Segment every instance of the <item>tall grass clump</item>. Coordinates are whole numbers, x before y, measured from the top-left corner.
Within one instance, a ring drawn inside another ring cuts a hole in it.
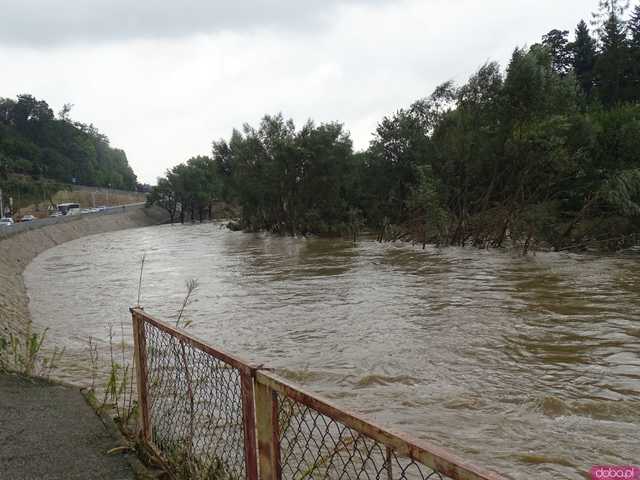
[[[48,329],[45,329],[41,334],[33,333],[30,328],[23,337],[9,333],[8,337],[0,336],[0,372],[16,372],[25,375],[45,378],[49,378],[53,370],[55,369],[65,350],[57,347],[48,355],[43,353],[42,348],[45,341]]]
[[[186,369],[187,384],[185,392],[176,392],[176,394],[183,394],[189,398],[190,414],[187,438],[177,439],[175,447],[171,452],[165,452],[165,458],[158,458],[155,452],[148,449],[139,435],[139,408],[137,396],[136,372],[133,357],[133,349],[126,343],[125,324],[121,320],[119,330],[110,324],[108,334],[108,344],[102,349],[104,359],[99,356],[101,351],[95,339],[90,336],[87,348],[90,362],[91,382],[89,397],[96,408],[110,415],[114,420],[131,445],[146,462],[161,467],[171,473],[172,478],[220,478],[221,465],[218,460],[205,464],[195,458],[193,445],[195,432],[195,403],[192,373],[187,362],[187,353],[182,344],[177,353]],[[192,321],[184,318],[187,308],[193,301],[199,287],[198,279],[191,279],[186,282],[186,292],[175,315],[175,327],[186,328],[192,326]],[[140,265],[136,306],[140,308],[146,255],[143,255]],[[96,380],[106,372],[106,377],[102,385]],[[207,472],[205,477],[200,476],[201,472]]]

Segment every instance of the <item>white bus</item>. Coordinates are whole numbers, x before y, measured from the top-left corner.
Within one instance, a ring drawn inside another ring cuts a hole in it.
[[[57,205],[57,211],[62,215],[74,215],[79,214],[81,213],[80,206],[78,203],[63,203]]]

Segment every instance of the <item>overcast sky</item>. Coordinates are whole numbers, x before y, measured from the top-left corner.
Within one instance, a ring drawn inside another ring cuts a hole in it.
[[[485,61],[496,60],[505,65],[514,47],[536,42],[551,28],[573,30],[580,19],[588,20],[598,0],[234,0],[125,0],[0,0],[0,96],[10,97],[27,92],[47,101],[56,113],[64,103],[73,103],[72,119],[94,124],[111,139],[112,145],[124,149],[139,180],[153,183],[166,169],[195,155],[210,153],[212,140],[229,137],[233,128],[247,122],[255,125],[265,113],[282,112],[300,124],[310,117],[316,121],[344,121],[357,149],[366,147],[380,118],[430,93],[435,86],[447,80],[462,82]]]

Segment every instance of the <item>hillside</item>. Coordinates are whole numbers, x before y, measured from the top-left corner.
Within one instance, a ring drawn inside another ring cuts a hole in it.
[[[30,197],[37,199],[47,196],[46,192],[61,190],[55,183],[77,184],[106,187],[123,190],[135,190],[136,177],[128,162],[124,151],[110,146],[109,139],[94,126],[72,121],[69,116],[71,106],[66,105],[56,117],[46,101],[25,94],[17,96],[17,100],[0,97],[0,187],[6,196],[22,197],[24,206],[30,202]]]

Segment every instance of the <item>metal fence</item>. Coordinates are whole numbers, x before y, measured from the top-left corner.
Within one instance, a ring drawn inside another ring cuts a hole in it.
[[[182,478],[206,479],[210,478],[257,479],[257,468],[253,383],[254,367],[158,320],[154,319],[138,309],[133,309],[132,314],[142,438],[155,453]]]
[[[132,309],[142,438],[177,478],[209,479],[292,480],[314,479],[367,480],[502,480],[500,476],[474,466],[440,447],[396,433],[287,382],[262,368],[243,361],[149,315],[139,308]]]

